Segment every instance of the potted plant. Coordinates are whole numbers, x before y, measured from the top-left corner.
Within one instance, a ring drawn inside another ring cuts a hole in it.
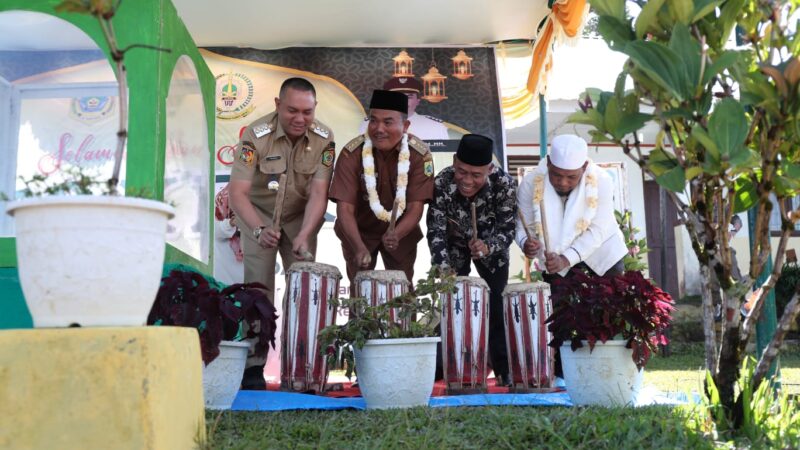
[[[238,391],[248,353],[249,343],[236,340],[256,338],[255,356],[266,357],[270,344],[274,350],[277,318],[276,310],[263,291],[265,287],[257,283],[239,284],[224,286],[211,282],[196,271],[174,269],[163,279],[148,318],[148,324],[193,327],[198,328],[202,357],[204,364],[203,377],[205,404],[209,409],[229,409]],[[249,330],[246,336],[241,336],[240,325],[244,320],[249,324]]]
[[[96,191],[83,175],[76,178],[68,172],[66,181],[48,181],[49,185],[42,187],[42,194],[64,194],[22,199],[8,204],[7,213],[15,217],[17,259],[20,282],[35,327],[82,326],[136,326],[144,324],[157,289],[164,258],[167,221],[175,214],[172,207],[159,201],[119,196],[117,190],[127,134],[128,89],[124,61],[125,52],[143,45],[133,45],[123,49],[118,46],[112,22],[120,2],[116,0],[64,0],[56,7],[56,11],[91,15],[97,19],[106,41],[117,79],[119,90],[119,127],[113,174],[106,184],[106,195],[95,196]],[[32,180],[38,184],[44,180]]]
[[[365,297],[335,300],[336,304],[349,308],[350,314],[348,322],[343,325],[334,325],[324,328],[319,335],[322,351],[327,353],[329,366],[333,366],[341,357],[346,367],[346,376],[351,377],[355,367],[358,372],[358,381],[368,409],[404,408],[427,405],[433,388],[436,364],[436,344],[441,340],[435,329],[440,311],[439,293],[454,291],[454,276],[448,274],[439,278],[438,268],[434,267],[430,270],[426,279],[419,280],[414,291],[396,297],[376,306],[371,306]],[[389,320],[393,309],[396,321]]]
[[[551,285],[553,305],[553,312],[546,322],[553,338],[549,345],[560,348],[564,377],[568,393],[574,404],[616,406],[633,404],[641,383],[642,372],[651,354],[659,344],[665,345],[668,341],[664,333],[670,322],[673,302],[670,296],[637,271],[629,271],[614,277],[597,277],[580,272],[571,277],[559,278]]]

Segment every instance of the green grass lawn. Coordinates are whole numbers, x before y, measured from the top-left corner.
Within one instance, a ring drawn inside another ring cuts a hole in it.
[[[717,443],[705,437],[688,424],[689,414],[687,409],[662,406],[637,408],[492,407],[425,408],[385,411],[312,411],[207,413],[208,447],[215,449],[286,449],[290,448],[407,449],[589,449],[682,449],[763,448],[746,442]],[[688,392],[701,390],[703,357],[702,344],[681,345],[673,343],[671,357],[653,356],[645,371],[645,383],[666,391]],[[800,393],[800,348],[782,352],[781,362],[784,388],[793,393]]]
[[[208,413],[209,447],[216,449],[332,449],[337,448],[360,449],[586,449],[643,449],[686,448],[697,449],[714,448],[702,436],[687,429],[683,412],[668,407],[626,408],[614,409],[592,408],[481,407],[477,408],[418,408],[388,411],[297,411],[274,413],[240,412]]]
[[[652,385],[666,392],[701,392],[705,377],[704,370],[704,351],[702,343],[694,343],[690,344],[672,344],[670,357],[653,356],[648,363],[644,373],[645,385]],[[780,355],[782,387],[791,394],[800,395],[800,347],[794,346],[782,351]]]

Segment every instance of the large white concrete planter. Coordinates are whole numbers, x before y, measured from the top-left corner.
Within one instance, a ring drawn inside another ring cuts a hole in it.
[[[203,386],[206,409],[225,410],[230,408],[239,390],[246,363],[249,346],[248,342],[221,341],[219,346],[220,354],[203,369]]]
[[[174,209],[167,204],[151,200],[110,196],[56,196],[26,199],[10,203],[6,211],[15,218],[17,257],[20,282],[35,327],[96,326],[144,326],[159,286],[164,258],[167,222],[174,214]]]
[[[605,343],[597,342],[591,354],[588,344],[585,340],[582,347],[573,352],[569,344],[562,345],[560,349],[563,373],[568,395],[575,406],[595,405],[611,407],[618,406],[632,406],[635,402],[642,384],[643,370],[638,370],[632,359],[632,349],[625,348],[626,341],[609,341]]]
[[[439,337],[421,338],[382,339],[368,340],[362,349],[354,348],[359,387],[365,400],[367,409],[405,408],[428,405],[434,382],[436,362],[436,344],[440,341]]]

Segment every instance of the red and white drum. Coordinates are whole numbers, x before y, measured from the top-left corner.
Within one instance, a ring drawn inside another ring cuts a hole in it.
[[[336,267],[320,263],[306,262],[296,262],[287,271],[287,287],[283,302],[283,331],[281,339],[282,348],[281,367],[281,389],[302,392],[310,391],[323,392],[328,374],[325,357],[320,352],[320,346],[317,333],[325,327],[333,324],[336,316],[336,308],[328,301],[337,297],[341,275]]]
[[[548,283],[538,282],[532,283],[508,284],[503,293],[503,306],[509,367],[513,390],[520,392],[528,390],[547,388],[551,387],[554,375],[554,349],[547,345],[552,337],[546,328],[545,322],[551,313],[550,290]]]
[[[441,325],[443,369],[448,394],[486,392],[487,388],[486,381],[488,373],[487,363],[488,355],[489,287],[482,278],[461,276],[456,278],[456,293],[441,293],[442,311]]]
[[[397,270],[372,270],[358,272],[354,279],[354,292],[356,297],[362,297],[366,298],[371,306],[376,306],[408,292],[410,287],[410,284],[404,272]],[[403,321],[396,316],[396,308],[390,311],[390,320],[399,323],[403,329],[407,329],[408,325],[407,320]]]

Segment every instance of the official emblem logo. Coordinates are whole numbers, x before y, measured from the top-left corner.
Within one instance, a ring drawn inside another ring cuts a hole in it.
[[[424,161],[424,174],[429,177],[433,175],[434,170],[433,168],[433,164],[431,160],[426,160],[428,161]]]
[[[335,145],[332,141],[322,153],[322,161],[323,166],[327,167],[331,167],[334,161],[335,155]]]
[[[252,102],[254,94],[254,87],[252,82],[246,75],[239,73],[230,73],[216,76],[216,117],[222,120],[232,120],[244,117],[251,113],[254,110],[255,106]]]
[[[86,96],[88,97],[73,98],[71,102],[70,115],[73,118],[83,122],[94,122],[109,116],[114,110],[114,98],[106,96]]]
[[[240,160],[248,167],[253,165],[255,157],[255,150],[253,144],[249,142],[243,142],[240,154]]]

